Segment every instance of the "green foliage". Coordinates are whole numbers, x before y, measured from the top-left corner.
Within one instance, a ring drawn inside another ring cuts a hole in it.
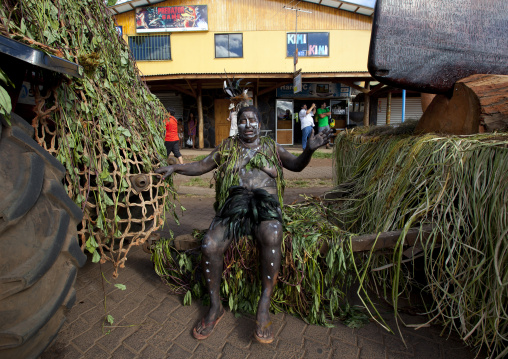
[[[399,297],[408,297],[411,291],[421,290],[434,300],[430,303],[424,301],[430,322],[441,322],[447,330],[456,330],[467,343],[479,347],[483,345],[495,356],[502,357],[507,353],[508,315],[506,304],[508,300],[508,252],[506,202],[508,187],[506,176],[508,169],[508,134],[482,134],[461,137],[455,136],[444,137],[433,135],[413,136],[407,135],[395,136],[392,132],[367,138],[361,130],[343,133],[336,138],[335,157],[337,186],[334,191],[338,201],[340,226],[358,234],[403,230],[393,251],[365,253],[355,268],[360,284],[359,292],[370,310],[376,311],[367,294],[368,287],[392,303],[396,313]],[[428,237],[412,249],[416,253],[421,246],[426,283],[416,283],[411,265],[415,254],[408,253],[404,238],[410,228],[425,226],[432,228]]]
[[[10,126],[10,114],[12,110],[11,99],[5,88],[0,84],[0,114],[5,117]],[[0,67],[0,83],[3,83],[5,85],[14,87],[14,85],[2,69]]]
[[[165,116],[164,107],[148,89],[140,76],[127,44],[117,33],[114,21],[102,0],[73,1],[69,0],[23,0],[18,2],[4,1],[4,6],[0,7],[0,21],[13,39],[26,43],[52,55],[56,55],[81,65],[82,78],[66,78],[46,100],[46,109],[58,103],[54,111],[34,119],[34,125],[38,127],[38,142],[59,160],[67,170],[65,182],[69,195],[84,211],[83,229],[80,233],[82,242],[93,255],[93,262],[113,256],[115,239],[125,234],[125,213],[119,204],[125,205],[130,194],[129,177],[134,174],[149,173],[165,162],[165,153],[162,121]],[[157,226],[165,210],[174,215],[175,204],[165,201],[154,215]],[[4,88],[0,87],[0,113],[10,112],[10,101],[6,100]],[[156,191],[174,194],[172,187],[159,186]],[[119,255],[126,255],[127,251],[119,251],[115,264],[123,263]],[[0,80],[6,81],[4,74],[0,70]],[[45,76],[45,83],[50,83],[51,77]],[[102,249],[109,244],[107,251]],[[45,95],[45,88],[40,96]]]

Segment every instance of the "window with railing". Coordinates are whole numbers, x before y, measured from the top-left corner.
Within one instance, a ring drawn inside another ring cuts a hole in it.
[[[170,34],[165,34],[163,35],[145,35],[129,36],[129,46],[132,54],[137,61],[171,60],[171,55]]]
[[[243,34],[215,34],[215,58],[226,58],[243,57]]]

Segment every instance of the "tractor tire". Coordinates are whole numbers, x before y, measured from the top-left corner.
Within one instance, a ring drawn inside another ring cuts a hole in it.
[[[7,126],[5,119],[0,116],[0,358],[36,358],[52,343],[65,320],[66,311],[74,305],[76,294],[74,287],[78,268],[85,264],[86,256],[80,248],[77,236],[77,224],[82,218],[82,211],[69,197],[62,184],[65,169],[59,162],[32,139],[33,129],[27,122],[13,112],[10,119],[11,126]]]

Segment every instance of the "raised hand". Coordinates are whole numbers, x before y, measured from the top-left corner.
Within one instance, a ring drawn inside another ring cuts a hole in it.
[[[315,135],[314,134],[314,130],[312,130],[311,134],[308,139],[307,143],[307,147],[312,151],[314,151],[323,146],[329,143],[329,140],[332,133],[332,132],[331,128],[329,130],[321,132]]]
[[[168,165],[170,166],[161,167],[155,170],[156,173],[161,174],[163,175],[163,179],[165,179],[169,176],[174,172],[174,166],[172,165]]]

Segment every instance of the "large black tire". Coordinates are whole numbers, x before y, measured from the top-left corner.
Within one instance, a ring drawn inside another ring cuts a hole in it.
[[[11,114],[11,126],[6,126],[5,120],[0,116],[0,206],[0,358],[37,358],[54,339],[64,322],[66,311],[74,304],[76,295],[74,287],[78,267],[83,266],[86,261],[86,257],[79,247],[77,235],[77,224],[81,219],[82,215],[81,211],[68,196],[62,185],[65,169],[59,162],[32,139],[33,129],[28,123],[15,114]]]

